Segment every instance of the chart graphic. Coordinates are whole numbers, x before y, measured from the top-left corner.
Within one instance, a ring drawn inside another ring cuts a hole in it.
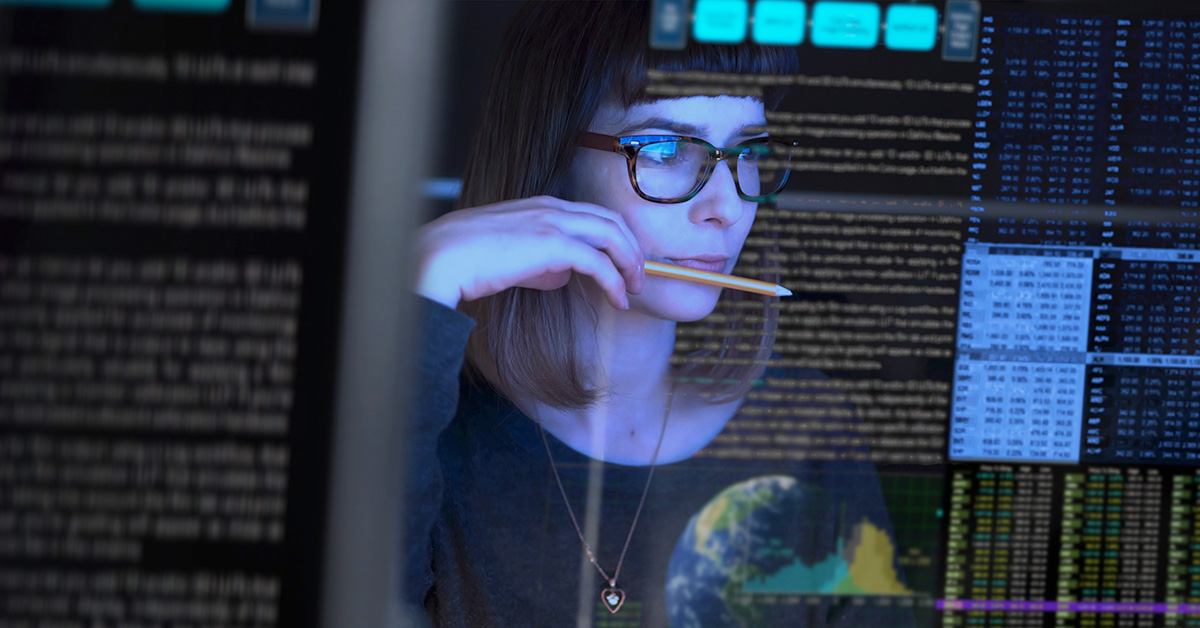
[[[895,567],[895,546],[887,533],[865,519],[855,526],[850,540],[838,539],[836,550],[816,564],[808,565],[798,558],[773,573],[747,577],[742,590],[751,593],[769,593],[876,594],[908,595],[913,592],[900,582]],[[790,549],[783,547],[777,538],[770,541],[784,555],[791,554]]]
[[[846,486],[801,482],[792,476],[774,475],[749,479],[724,489],[693,517],[676,544],[668,570],[666,594],[671,627],[700,626],[785,626],[789,617],[794,621],[799,603],[811,606],[806,612],[820,612],[853,596],[908,597],[913,594],[898,574],[896,544],[884,522],[874,520]],[[813,605],[813,595],[823,600]]]

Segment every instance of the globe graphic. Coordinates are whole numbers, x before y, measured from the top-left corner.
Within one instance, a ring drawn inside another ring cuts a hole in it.
[[[843,506],[819,487],[805,484],[790,476],[773,475],[753,478],[723,489],[691,519],[678,540],[669,563],[666,584],[667,612],[671,628],[699,628],[797,625],[797,615],[808,612],[803,605],[755,602],[785,594],[912,594],[898,580],[893,566],[894,550],[887,533],[864,518],[850,519]]]

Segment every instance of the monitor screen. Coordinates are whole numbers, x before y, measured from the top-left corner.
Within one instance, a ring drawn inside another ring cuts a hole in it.
[[[362,247],[350,248],[351,207],[364,188],[353,185],[370,166],[353,167],[358,152],[360,68],[376,66],[380,55],[364,36],[368,2],[299,0],[1,0],[0,5],[0,626],[246,627],[356,625],[355,617],[386,615],[380,598],[351,612],[325,593],[350,583],[360,591],[385,590],[395,608],[393,561],[358,560],[351,571],[327,571],[327,547],[339,547],[332,564],[346,563],[342,512],[366,507],[394,539],[395,516],[378,504],[397,501],[386,472],[342,490],[335,481],[335,443],[356,442],[344,428],[359,419],[335,420],[339,376],[357,359],[342,357],[346,270]],[[395,19],[390,34],[419,45],[433,22],[414,12]],[[414,78],[404,58],[387,69],[392,81]],[[385,457],[394,468],[395,451],[352,455],[353,465]],[[403,275],[396,264],[386,285],[397,286]],[[392,369],[387,394],[401,376]],[[370,438],[394,446],[384,432]],[[355,225],[371,222],[358,211]]]
[[[817,616],[837,625],[857,625],[831,608],[890,608],[875,625],[964,626],[1188,626],[1200,623],[1196,522],[1200,452],[1200,347],[1197,343],[1200,206],[1200,9],[1174,2],[892,2],[660,1],[644,5],[652,14],[647,51],[778,45],[796,51],[799,66],[785,73],[666,69],[651,73],[647,93],[662,99],[758,97],[782,87],[783,100],[766,110],[762,131],[778,141],[770,166],[789,172],[785,188],[760,205],[733,275],[761,277],[763,255],[776,262],[777,283],[793,293],[776,301],[777,326],[765,373],[730,420],[687,460],[657,467],[654,482],[719,464],[734,469],[790,460],[798,470],[876,474],[884,511],[845,521],[825,551],[812,548],[813,527],[853,511],[834,490],[820,506],[799,500],[794,512],[744,538],[705,528],[721,509],[758,490],[783,504],[811,478],[763,476],[711,490],[712,501],[680,502],[670,559],[645,579],[660,590],[622,608],[629,624],[611,624],[602,602],[579,597],[598,625],[816,625]],[[445,212],[457,207],[467,150],[479,124],[489,69],[515,3],[452,2],[440,154],[425,193]],[[728,313],[677,327],[673,365],[687,365]],[[608,522],[602,498],[598,516],[603,569],[616,562],[626,520]],[[541,526],[572,528],[552,477]],[[564,487],[577,516],[585,506],[586,473]],[[771,376],[783,372],[820,372],[820,377]],[[711,544],[686,547],[707,532]]]

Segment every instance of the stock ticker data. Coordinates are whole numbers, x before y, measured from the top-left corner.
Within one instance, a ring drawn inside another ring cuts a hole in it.
[[[1141,15],[998,15],[985,18],[975,130],[973,165],[984,165],[970,196],[984,208],[988,200],[1057,206],[1041,215],[996,218],[967,239],[963,259],[949,450],[951,466],[943,589],[944,625],[1069,626],[1200,626],[1200,538],[1195,535],[1200,434],[1198,259],[1196,209],[1200,202],[1197,132],[1200,128],[1200,19]]]
[[[799,46],[801,75],[766,80],[791,86],[787,100],[768,116],[770,132],[797,140],[791,156],[792,183],[767,213],[776,223],[751,234],[777,242],[784,281],[798,296],[782,303],[778,352],[791,363],[825,369],[854,404],[860,439],[840,440],[791,426],[791,437],[772,441],[829,449],[848,442],[867,445],[879,466],[893,519],[894,539],[870,529],[839,560],[790,567],[742,584],[742,598],[791,593],[797,605],[805,594],[836,591],[833,562],[846,574],[869,552],[883,576],[851,591],[860,602],[910,605],[922,626],[1200,626],[1200,180],[1200,7],[1164,2],[975,2],[917,3],[696,1],[689,21],[677,22],[665,0],[651,42],[659,47],[681,47],[688,36],[701,43],[757,42]],[[771,421],[746,421],[745,438],[709,447],[714,456],[763,453]],[[688,81],[754,86],[731,77],[665,75],[663,93]],[[889,580],[889,561],[904,575]]]

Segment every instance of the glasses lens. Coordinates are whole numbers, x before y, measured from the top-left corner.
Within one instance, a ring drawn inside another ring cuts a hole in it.
[[[710,157],[708,150],[704,146],[685,140],[665,140],[644,144],[638,150],[635,165],[635,174],[638,185],[643,194],[665,200],[680,199],[692,193],[697,187],[707,171]]]
[[[746,143],[741,145],[741,151],[738,156],[738,181],[743,195],[753,197],[764,197],[779,192],[786,180],[787,170],[785,164],[787,157],[782,155],[773,155],[772,143],[765,140]]]

